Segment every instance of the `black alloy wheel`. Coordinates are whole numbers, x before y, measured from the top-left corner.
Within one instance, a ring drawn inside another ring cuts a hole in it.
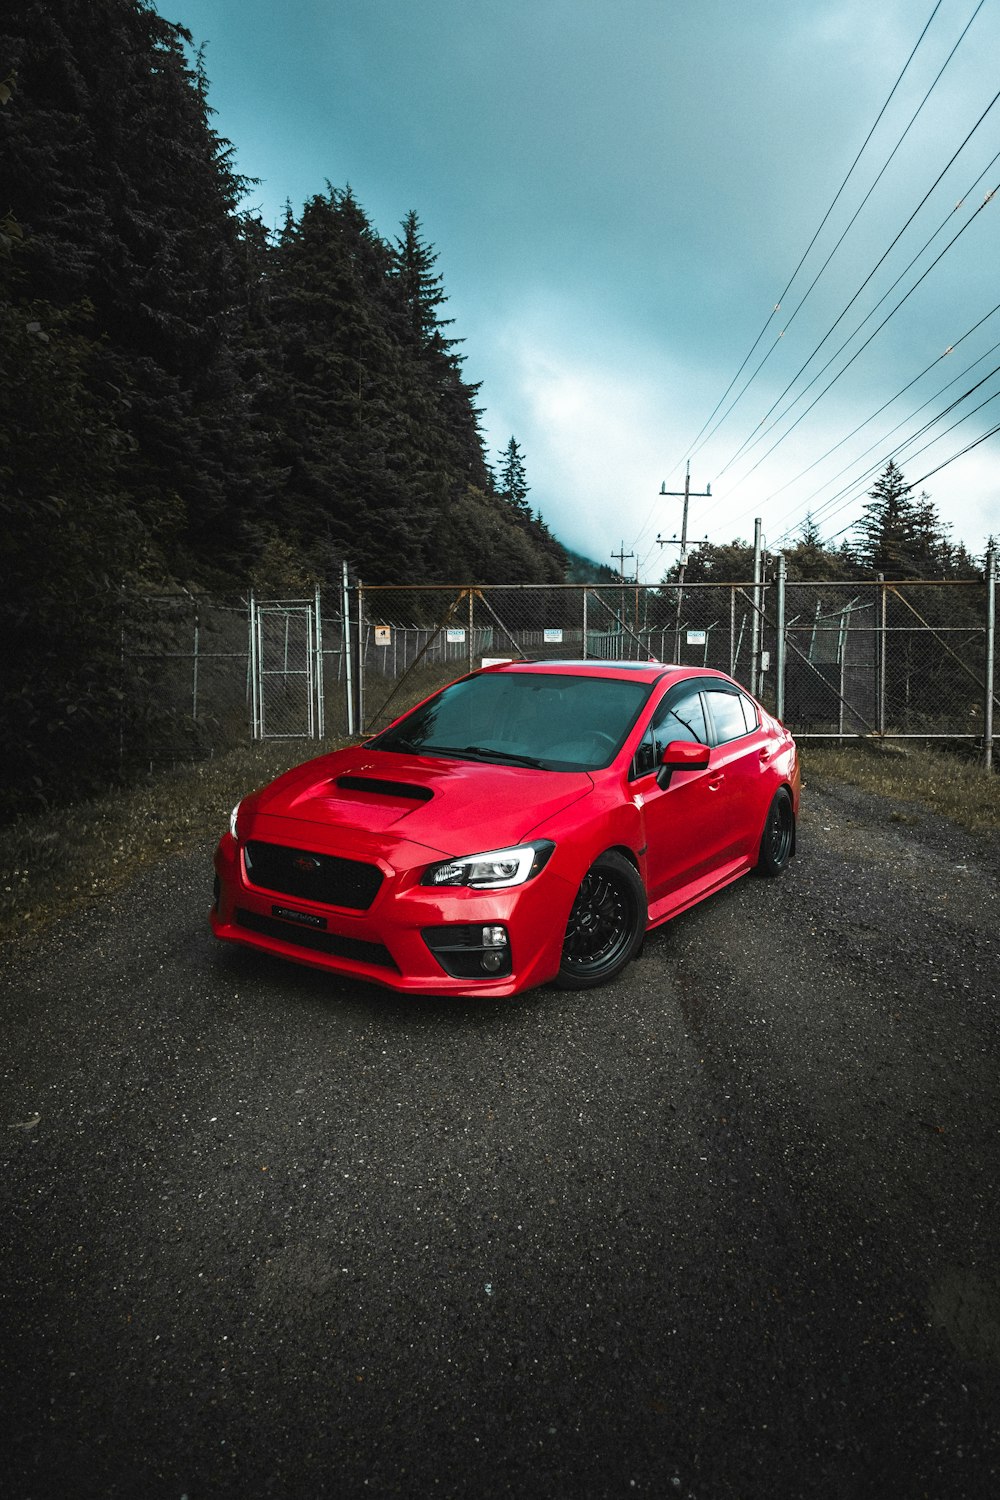
[[[647,913],[646,893],[640,877],[633,865],[622,855],[610,850],[598,858],[584,878],[569,917],[556,984],[565,989],[586,989],[605,983],[620,973],[641,947],[645,932]]]
[[[795,838],[795,822],[791,799],[787,789],[782,788],[775,794],[769,809],[762,837],[756,869],[759,874],[768,877],[777,877],[787,868],[794,850]]]

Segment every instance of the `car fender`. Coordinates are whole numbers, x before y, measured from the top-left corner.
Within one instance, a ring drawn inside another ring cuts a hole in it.
[[[553,873],[557,872],[576,891],[596,859],[610,850],[619,850],[636,866],[645,885],[644,834],[645,824],[640,796],[621,797],[621,789],[595,785],[593,795],[585,800],[584,807],[578,802],[531,830],[530,837],[546,837],[557,845],[551,863]]]

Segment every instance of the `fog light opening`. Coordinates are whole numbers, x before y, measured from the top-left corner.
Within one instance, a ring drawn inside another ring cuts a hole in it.
[[[483,970],[489,973],[495,973],[509,966],[508,936],[505,927],[497,925],[489,925],[482,928],[482,942],[483,952],[481,961]]]

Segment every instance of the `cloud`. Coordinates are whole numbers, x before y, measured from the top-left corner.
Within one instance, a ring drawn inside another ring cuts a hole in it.
[[[681,448],[679,417],[668,412],[670,382],[680,383],[683,371],[666,363],[655,369],[652,349],[622,337],[619,329],[588,326],[572,304],[545,299],[517,312],[497,339],[493,357],[504,370],[504,403],[498,424],[490,407],[490,445],[495,451],[513,431],[526,454],[533,506],[540,509],[549,525],[572,547],[610,565],[612,547],[631,551],[643,527],[663,507],[656,497],[668,445]],[[656,545],[646,536],[643,554],[654,571],[660,567]]]

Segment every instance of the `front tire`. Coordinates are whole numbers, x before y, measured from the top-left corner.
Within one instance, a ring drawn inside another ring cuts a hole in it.
[[[761,841],[756,869],[759,875],[771,878],[781,875],[788,866],[794,850],[795,840],[795,820],[790,794],[782,787],[774,796],[769,809]]]
[[[596,860],[584,878],[569,915],[560,966],[555,982],[561,988],[579,990],[592,988],[608,982],[621,972],[642,946],[647,920],[647,903],[644,885],[634,866],[620,854],[610,850]]]

